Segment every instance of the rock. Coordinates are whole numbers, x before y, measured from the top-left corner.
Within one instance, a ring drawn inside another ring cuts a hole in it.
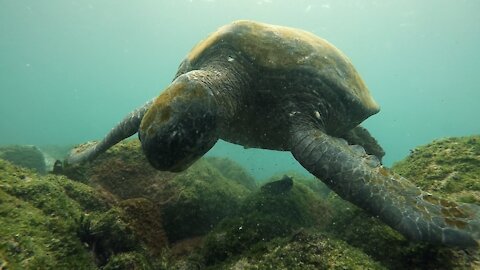
[[[412,242],[408,241],[401,235],[397,232],[352,204],[343,200],[333,193],[328,200],[333,210],[332,220],[326,231],[337,238],[343,240],[351,246],[359,249],[379,263],[389,269],[478,269],[479,263],[477,256],[478,251],[472,250],[461,250]]]
[[[13,145],[11,146],[6,146],[0,147],[0,158],[8,161],[15,165],[34,170],[40,173],[46,173],[47,171],[44,154],[36,146],[30,145],[26,146],[22,145]]]
[[[331,225],[327,225],[327,231],[346,242],[350,245],[360,249],[389,269],[478,269],[480,265],[480,255],[478,250],[462,250],[411,242],[406,240],[403,236],[357,207],[341,199],[336,194],[331,194],[327,200],[333,210]],[[461,202],[469,202],[478,203],[480,171],[480,136],[458,138],[451,138],[435,141],[430,144],[416,148],[408,157],[393,166],[392,170],[406,177],[425,191]]]
[[[256,269],[480,269],[480,255],[478,250],[461,250],[409,242],[396,232],[375,218],[330,192],[320,181],[297,175],[271,177],[259,190],[252,183],[252,178],[237,165],[226,159],[202,159],[182,174],[155,171],[144,158],[137,141],[133,140],[117,145],[93,162],[80,166],[66,167],[64,173],[80,181],[75,181],[59,175],[41,175],[0,159],[0,269],[97,269]],[[462,202],[479,203],[477,186],[480,173],[480,136],[440,140],[418,148],[406,159],[394,165],[393,170],[407,177],[427,191]]]
[[[311,233],[302,231],[290,238],[282,239],[278,239],[270,242],[265,253],[259,256],[244,257],[226,264],[222,269],[240,269],[244,270],[253,269],[291,269],[295,270],[336,269],[387,269],[380,264],[369,257],[360,250],[350,246],[344,242],[322,233]]]
[[[205,159],[201,159],[184,172],[179,173],[161,172],[151,167],[141,151],[139,140],[130,140],[116,145],[90,163],[78,166],[72,166],[65,168],[65,173],[71,177],[83,182],[102,187],[121,199],[127,199],[143,197],[153,202],[161,211],[163,226],[171,243],[180,240],[206,234],[223,218],[235,211],[242,199],[246,197],[251,191],[243,184],[251,181],[246,173],[242,174],[238,168],[235,174],[230,174],[230,177],[242,175],[248,178],[244,180],[238,178],[234,180],[223,174],[218,169]],[[240,167],[230,162],[216,160],[214,164],[228,163],[230,167]]]
[[[83,204],[69,197],[69,194],[89,193],[94,191],[85,186],[80,187],[75,184],[70,185],[69,180],[64,177],[50,176],[39,176],[31,171],[13,165],[0,159],[0,252],[3,260],[8,261],[8,269],[57,269],[61,268],[80,269],[90,269],[95,268],[95,264],[90,255],[76,235],[77,225],[74,220],[83,213]],[[106,205],[97,198],[92,204],[101,208]],[[67,194],[65,190],[66,186],[70,190]]]
[[[119,206],[115,199],[84,184],[70,180],[64,176],[50,175],[40,175],[30,170],[19,167],[0,159],[0,265],[9,269],[93,269],[110,264],[113,259],[124,253],[140,254],[152,267],[142,269],[156,269],[157,258],[150,255],[155,253],[150,244],[144,237],[158,235],[162,232],[148,233],[153,226],[148,227],[149,219],[156,217],[150,211],[149,204],[143,201],[137,202],[123,202]],[[129,256],[123,256],[122,262],[126,262]],[[157,244],[167,244],[165,240]]]
[[[246,198],[235,215],[224,219],[206,238],[205,242],[204,253],[207,264],[213,264],[241,254],[250,249],[254,246],[263,244],[276,237],[284,237],[289,235],[296,230],[303,227],[320,226],[330,214],[328,209],[319,196],[307,187],[300,183],[293,181],[290,177],[286,177],[282,180],[266,184],[267,187],[277,187],[275,188],[266,188],[262,187],[260,191],[255,192]],[[280,190],[283,192],[272,192],[272,190]]]
[[[293,186],[293,182],[292,178],[286,175],[284,175],[280,180],[274,181],[267,183],[261,187],[261,191],[265,193],[278,194],[286,193],[287,192],[291,190]]]
[[[225,177],[232,180],[241,185],[252,191],[254,191],[257,187],[255,179],[242,167],[235,162],[230,159],[226,158],[214,157],[207,157],[206,160],[214,167]]]
[[[307,175],[294,171],[289,171],[277,174],[276,174],[266,179],[261,180],[258,184],[260,186],[265,186],[269,183],[276,181],[283,178],[286,175],[294,180],[296,183],[300,183],[305,186],[309,188],[316,194],[321,197],[326,199],[331,192],[331,190],[321,181],[315,177],[311,175]]]
[[[417,257],[414,250],[418,249],[417,244],[408,242],[402,235],[356,206],[340,198],[337,194],[331,193],[327,201],[331,208],[333,208],[331,222],[327,224],[326,231],[337,238],[346,242],[350,245],[361,250],[383,265],[390,269],[411,269],[413,257]]]
[[[396,172],[408,178],[423,190],[452,200],[458,202],[472,203],[480,205],[480,136],[475,135],[464,137],[454,137],[436,140],[426,145],[418,147],[412,151],[409,156],[393,165],[392,169]],[[437,257],[431,261],[439,260],[443,260],[454,268],[469,269],[480,269],[480,251],[475,249],[471,250],[459,250],[443,248],[437,249]]]
[[[408,157],[401,161],[393,165],[392,169],[396,172],[408,178],[425,191],[431,192],[441,196],[446,196],[458,202],[478,203],[480,206],[480,136],[468,136],[470,137],[449,138],[435,141],[429,144],[414,149]]]
[[[121,253],[113,256],[109,261],[101,270],[122,270],[143,269],[153,269],[151,265],[148,262],[143,254],[136,252],[124,252],[126,253]]]
[[[147,199],[143,198],[137,198],[135,199],[130,199],[120,202],[119,206],[123,211],[122,218],[129,224],[144,243],[146,244],[153,255],[159,255],[168,244],[168,241],[165,230],[163,229],[161,213],[154,203]]]

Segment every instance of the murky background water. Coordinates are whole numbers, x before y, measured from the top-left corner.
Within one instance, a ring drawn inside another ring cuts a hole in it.
[[[249,19],[305,29],[327,39],[348,55],[366,82],[375,98],[382,108],[381,112],[367,120],[364,124],[386,149],[385,163],[389,165],[407,155],[409,150],[436,138],[476,134],[480,133],[480,78],[479,74],[480,58],[478,51],[480,47],[480,1],[472,0],[445,1],[441,0],[375,1],[288,1],[266,0],[218,1],[184,0],[94,1],[36,0],[14,1],[0,0],[0,144],[68,145],[100,138],[127,113],[159,93],[169,84],[181,60],[196,43],[221,26],[237,19]],[[247,167],[258,179],[276,172],[288,170],[304,171],[288,153],[249,149],[221,142],[208,155],[227,156]]]

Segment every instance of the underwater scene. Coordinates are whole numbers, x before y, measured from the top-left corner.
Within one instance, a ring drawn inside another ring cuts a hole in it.
[[[480,1],[474,0],[384,0],[142,0],[136,1],[0,0],[0,270],[31,269],[195,269],[480,269],[480,53]]]

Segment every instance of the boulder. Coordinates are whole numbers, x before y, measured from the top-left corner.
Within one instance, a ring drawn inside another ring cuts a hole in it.
[[[91,185],[98,186],[110,192],[120,199],[145,198],[154,203],[161,213],[163,226],[167,233],[167,237],[171,243],[184,239],[204,235],[210,231],[218,222],[231,213],[235,211],[240,203],[250,192],[252,178],[239,166],[230,161],[213,159],[212,163],[207,159],[201,159],[185,171],[179,173],[163,172],[154,169],[148,162],[143,154],[138,140],[131,140],[119,143],[91,162],[85,164],[65,167],[65,172],[68,176]],[[220,164],[228,164],[230,168],[235,168],[233,172],[219,170]]]
[[[405,159],[394,164],[391,169],[409,179],[423,190],[434,193],[441,196],[447,197],[455,201],[480,204],[480,136],[470,136],[468,137],[448,138],[434,141],[429,144],[415,148]]]
[[[40,149],[35,146],[31,145],[12,145],[10,146],[4,146],[0,147],[0,158],[8,161],[16,165],[34,170],[40,173],[46,173],[47,171],[45,159],[44,155]]]
[[[157,269],[158,259],[153,255],[160,245],[167,246],[167,241],[162,235],[162,227],[150,222],[155,216],[148,202],[142,201],[127,201],[120,203],[113,197],[105,192],[101,192],[87,185],[54,174],[40,175],[31,170],[16,166],[0,158],[0,265],[2,269],[96,269],[112,263],[113,258],[122,258],[122,262],[128,265],[128,257],[137,262],[139,257],[144,258],[150,267],[145,269]],[[123,254],[140,254],[134,258]],[[152,238],[157,241],[154,246],[151,242]]]
[[[204,252],[206,263],[213,264],[239,255],[247,251],[259,248],[263,244],[276,237],[285,237],[297,230],[304,227],[320,226],[328,217],[330,213],[320,196],[304,185],[285,175],[282,179],[265,184],[260,190],[247,197],[242,203],[237,213],[230,217],[225,218],[207,237],[205,241]]]

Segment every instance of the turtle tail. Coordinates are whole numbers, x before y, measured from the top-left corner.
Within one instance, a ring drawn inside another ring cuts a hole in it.
[[[421,190],[406,179],[385,168],[372,156],[366,154],[362,147],[355,145],[348,145],[345,140],[332,137],[319,130],[313,129],[305,131],[299,131],[293,134],[291,150],[294,156],[306,169],[326,183],[338,195],[369,212],[411,240],[460,247],[467,247],[478,246],[480,242],[480,209],[479,205],[457,203],[436,197]]]
[[[65,161],[66,164],[74,164],[92,160],[100,154],[104,152],[122,140],[131,136],[137,132],[139,128],[142,119],[147,110],[150,108],[154,100],[153,99],[128,114],[123,120],[110,130],[102,140],[98,142],[88,143],[72,149]]]

